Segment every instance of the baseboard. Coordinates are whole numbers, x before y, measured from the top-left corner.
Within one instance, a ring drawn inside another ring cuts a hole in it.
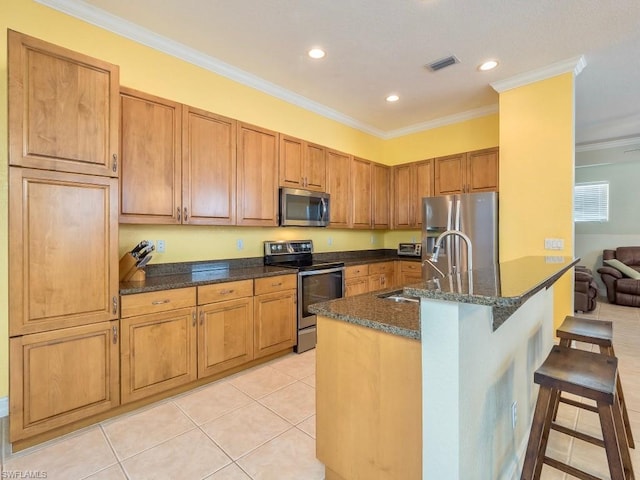
[[[7,416],[8,416],[9,412],[9,404],[8,397],[1,397],[0,400],[0,418]]]
[[[515,453],[514,461],[500,477],[499,476],[500,480],[518,480],[521,474],[521,470],[528,442],[529,434],[527,433],[522,440]]]

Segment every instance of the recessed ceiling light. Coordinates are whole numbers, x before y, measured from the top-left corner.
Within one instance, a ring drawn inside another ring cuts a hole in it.
[[[486,71],[491,70],[497,67],[499,63],[495,60],[488,60],[483,63],[478,67],[480,71]]]
[[[326,53],[323,49],[319,48],[312,48],[312,49],[308,51],[308,54],[311,58],[318,59],[325,57]]]
[[[395,102],[399,100],[399,96],[396,94],[392,94],[388,96],[387,95],[386,100],[388,102]]]

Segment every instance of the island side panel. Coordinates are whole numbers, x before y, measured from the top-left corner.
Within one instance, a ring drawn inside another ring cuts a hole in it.
[[[390,334],[342,321],[318,316],[318,339],[316,355],[316,455],[327,467],[326,480],[352,480],[361,479],[384,480],[417,480],[422,478],[422,417],[421,345],[419,341]]]

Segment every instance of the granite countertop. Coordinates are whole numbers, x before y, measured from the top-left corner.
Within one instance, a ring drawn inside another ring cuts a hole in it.
[[[550,256],[529,256],[472,271],[470,275],[466,272],[459,275],[446,277],[438,281],[427,281],[417,284],[406,285],[403,289],[405,295],[441,300],[490,306],[493,310],[493,330],[499,328],[516,309],[539,290],[549,287],[564,273],[580,261],[572,257]],[[418,304],[406,303],[399,304],[377,297],[383,292],[375,292],[313,305],[308,308],[314,313],[398,335],[420,339],[419,314]]]
[[[145,267],[146,279],[141,282],[121,282],[119,286],[120,294],[124,295],[179,288],[280,275],[296,273],[295,269],[263,265],[263,257],[251,257],[242,259],[219,260],[158,264],[150,264]],[[344,262],[346,266],[397,260],[420,261],[420,258],[402,257],[397,255],[397,251],[389,249],[336,252],[314,254],[314,262]]]

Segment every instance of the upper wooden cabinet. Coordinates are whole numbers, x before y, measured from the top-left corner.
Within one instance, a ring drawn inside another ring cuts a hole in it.
[[[435,158],[435,195],[445,195],[459,193],[467,193],[498,190],[498,148],[487,149]]]
[[[182,149],[182,204],[183,208],[182,223],[216,225],[231,225],[235,223],[236,213],[236,121],[228,118],[190,107],[184,106],[182,129],[183,134]]]
[[[237,214],[236,225],[277,226],[278,194],[278,133],[258,127],[239,122],[237,132]]]
[[[422,227],[422,198],[434,195],[434,163],[433,159],[423,161],[400,165],[393,167],[394,199],[394,219],[393,224],[394,228],[400,229],[404,228],[409,229]]]
[[[374,229],[386,229],[390,228],[391,223],[390,219],[391,203],[391,168],[386,166],[372,163],[372,225]]]
[[[369,161],[354,157],[351,163],[351,180],[352,210],[351,212],[353,228],[370,229],[372,226],[372,165]]]
[[[11,167],[9,173],[9,280],[11,291],[9,299],[10,336],[19,335],[118,319],[118,262],[117,179],[105,177]]]
[[[280,135],[279,170],[280,174],[279,181],[280,186],[285,187],[300,188],[318,191],[326,191],[326,151],[325,147],[307,142],[290,136]]]
[[[327,190],[330,195],[330,227],[338,227],[345,228],[349,226],[351,222],[351,193],[350,180],[351,156],[334,150],[327,150],[326,154],[327,166]]]
[[[34,168],[114,177],[118,177],[119,68],[115,65],[86,56],[10,30],[8,34],[8,49],[9,153],[9,164]]]
[[[182,107],[179,103],[153,96],[145,93],[121,87],[121,181],[120,223],[131,223],[180,224],[182,215],[181,194],[181,123]]]

